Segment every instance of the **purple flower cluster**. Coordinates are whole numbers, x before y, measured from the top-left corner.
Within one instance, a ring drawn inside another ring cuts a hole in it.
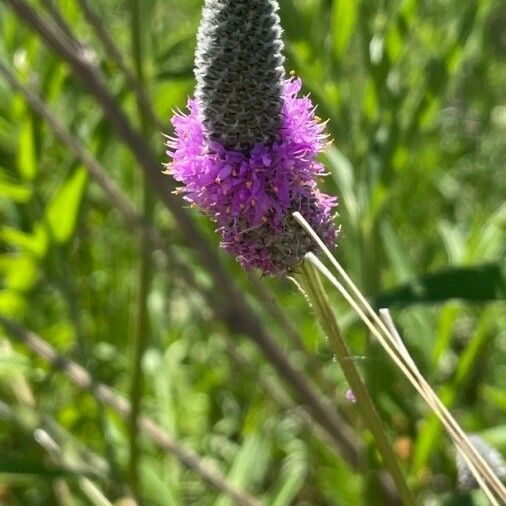
[[[314,246],[306,234],[292,218],[291,213],[299,211],[322,238],[329,247],[334,248],[337,232],[332,220],[336,199],[320,192],[315,180],[324,174],[324,167],[315,159],[326,145],[324,127],[315,115],[315,109],[309,97],[298,97],[302,84],[298,78],[284,81],[282,97],[283,101],[281,129],[277,140],[269,145],[258,144],[247,152],[235,151],[207,138],[198,105],[193,99],[188,101],[189,115],[177,114],[172,120],[176,136],[169,139],[167,153],[171,159],[170,172],[176,180],[182,182],[186,200],[200,209],[216,223],[222,238],[222,247],[234,255],[245,268],[257,267],[265,274],[285,275],[293,270],[307,252],[313,250]]]

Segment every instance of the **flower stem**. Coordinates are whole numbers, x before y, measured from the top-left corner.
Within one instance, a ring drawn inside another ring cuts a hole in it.
[[[385,466],[391,474],[401,498],[405,506],[415,506],[415,501],[398,464],[397,459],[382,425],[380,418],[367,389],[350,354],[346,344],[341,335],[340,329],[318,274],[311,264],[304,262],[302,266],[302,271],[298,279],[306,294],[313,308],[315,315],[327,337],[331,348],[356,398],[358,406],[375,440]]]
[[[149,341],[150,327],[148,305],[148,298],[151,286],[152,274],[152,263],[150,242],[144,233],[141,238],[136,323],[135,329],[132,376],[130,391],[131,413],[129,423],[129,480],[132,492],[138,504],[142,504],[141,497],[141,486],[139,473],[140,459],[140,451],[138,439],[138,421],[140,417],[144,378],[142,368],[142,360]],[[131,26],[131,43],[136,75],[141,87],[145,85],[145,76],[142,37],[142,24],[143,14],[140,0],[130,0]],[[143,177],[143,212],[146,219],[150,220],[154,212],[154,202],[150,190],[149,182]],[[148,113],[142,102],[138,97],[137,104],[141,130],[144,138],[148,143],[151,129]]]

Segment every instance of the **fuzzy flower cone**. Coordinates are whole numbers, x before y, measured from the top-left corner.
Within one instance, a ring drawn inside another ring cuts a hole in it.
[[[496,449],[491,446],[477,434],[473,434],[468,436],[471,443],[501,481],[506,483],[506,463],[501,454]],[[468,492],[474,489],[478,489],[479,485],[476,479],[467,465],[461,454],[457,450],[457,463],[458,481],[459,487],[462,492]]]
[[[206,0],[198,36],[195,71],[197,82],[195,98],[188,101],[188,112],[175,115],[172,122],[176,135],[168,140],[169,169],[174,178],[181,183],[186,200],[206,214],[216,223],[222,239],[222,247],[235,256],[245,268],[259,268],[264,274],[285,275],[291,272],[314,246],[306,234],[293,220],[291,213],[299,211],[331,249],[335,245],[337,230],[332,221],[336,199],[318,191],[317,179],[324,174],[324,167],[315,159],[328,143],[323,126],[315,115],[315,108],[309,98],[300,96],[302,84],[299,79],[286,79],[283,64],[281,32],[277,1],[271,0]]]

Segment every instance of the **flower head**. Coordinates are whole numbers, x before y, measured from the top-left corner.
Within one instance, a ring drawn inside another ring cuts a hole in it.
[[[220,143],[229,149],[248,150],[258,143],[268,144],[277,138],[281,122],[282,103],[281,98],[284,75],[281,30],[277,1],[271,0],[206,0],[199,30],[195,62],[196,90],[196,99],[200,106],[200,115],[205,127],[207,137]]]
[[[299,79],[285,79],[283,74],[279,22],[276,3],[271,0],[208,0],[204,12],[204,19],[200,30],[196,61],[197,89],[196,98],[188,101],[188,114],[176,114],[172,121],[176,135],[168,141],[168,154],[172,160],[170,173],[181,183],[186,200],[199,208],[217,224],[223,248],[235,255],[244,268],[258,267],[263,273],[281,275],[291,272],[307,252],[313,250],[312,242],[292,218],[291,213],[299,211],[330,247],[334,245],[337,233],[333,223],[333,210],[337,200],[320,192],[315,180],[324,173],[324,167],[315,159],[327,143],[324,127],[316,118],[310,98],[299,96],[302,84]]]
[[[486,462],[501,481],[506,482],[506,463],[499,451],[492,447],[482,438],[476,434],[472,434],[467,437],[476,450]],[[458,484],[461,491],[466,492],[474,489],[479,488],[479,484],[459,451],[457,451],[457,460]]]

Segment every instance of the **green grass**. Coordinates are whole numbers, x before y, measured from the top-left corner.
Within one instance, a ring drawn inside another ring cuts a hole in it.
[[[388,304],[420,369],[467,432],[477,432],[506,454],[506,313],[505,308],[506,174],[506,8],[501,0],[467,2],[435,0],[356,1],[281,0],[281,15],[285,33],[287,68],[301,76],[335,142],[323,157],[329,172],[323,186],[339,198],[342,230],[336,255],[371,301]],[[354,440],[368,455],[358,470],[306,411],[285,377],[255,345],[245,323],[234,328],[226,315],[231,303],[175,217],[151,191],[157,202],[151,221],[167,247],[152,247],[152,283],[145,297],[151,331],[143,361],[144,384],[139,408],[179,442],[210,460],[228,482],[269,506],[389,504],[379,478],[384,467],[357,408],[344,399],[348,386],[307,304],[291,282],[273,279],[258,279],[270,296],[262,294],[227,254],[219,253],[226,276],[237,284],[260,322],[325,401],[346,421]],[[142,233],[124,224],[121,212],[79,160],[0,74],[0,315],[30,328],[124,397],[131,387],[139,299],[138,291]],[[40,506],[94,504],[82,480],[90,479],[113,505],[130,496],[132,483],[145,505],[229,505],[232,501],[145,437],[139,436],[138,477],[129,470],[131,439],[128,424],[91,394],[80,392],[71,382],[0,329],[0,504]],[[466,498],[458,493],[453,446],[422,402],[338,296],[331,291],[330,298],[345,339],[362,374],[418,504],[485,504],[479,490]],[[55,52],[1,0],[0,5],[0,59],[26,87],[39,94],[61,122],[95,157],[134,208],[142,210],[144,174],[129,148],[89,91]],[[167,133],[173,108],[182,108],[193,89],[193,54],[201,4],[198,0],[151,0],[141,3],[149,26],[142,34],[142,81]],[[29,1],[39,14],[53,3],[104,74],[107,88],[151,147],[161,168],[166,159],[158,125],[141,125],[135,92],[87,23],[77,0]],[[90,2],[133,74],[140,72],[132,41],[129,1]],[[33,438],[33,428],[43,423],[56,438],[64,453],[51,454]],[[192,209],[189,214],[212,251],[219,251],[212,225]],[[271,296],[307,349],[301,352],[282,318],[271,310]],[[97,476],[84,473],[97,458],[106,469]],[[186,266],[192,276],[186,276],[173,260]]]

